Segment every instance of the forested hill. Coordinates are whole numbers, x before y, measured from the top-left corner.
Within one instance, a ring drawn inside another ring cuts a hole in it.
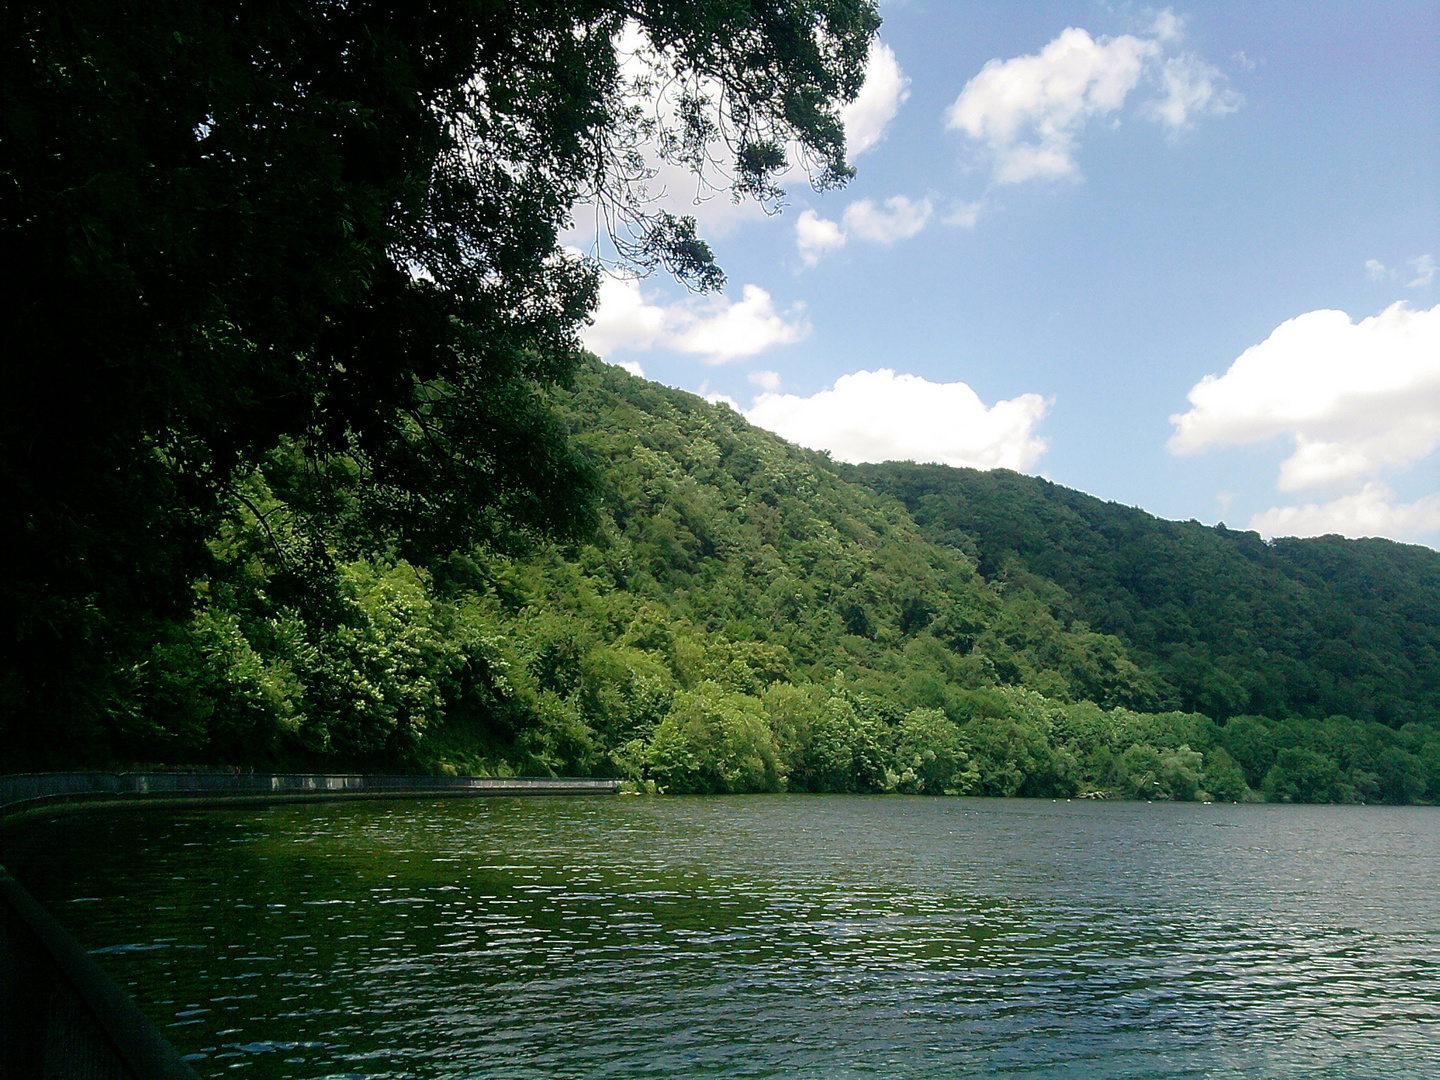
[[[1082,623],[1122,640],[1159,693],[1162,707],[1192,709],[1219,718],[1244,713],[1318,718],[1338,714],[1395,725],[1440,715],[1440,552],[1381,539],[1348,540],[1335,536],[1265,542],[1255,533],[1170,521],[1009,470],[986,472],[933,465],[888,463],[842,468],[842,474],[903,502],[929,540],[972,554],[988,583],[1031,592],[1067,627]]]
[[[1084,595],[1037,558],[1024,570],[1018,538],[997,542],[939,528],[942,488],[920,495],[916,519],[898,500],[849,479],[952,477],[947,471],[849,470],[749,425],[737,412],[589,359],[569,390],[548,394],[548,408],[592,473],[596,528],[565,543],[501,532],[490,542],[455,552],[414,538],[378,539],[372,524],[376,496],[358,469],[317,468],[300,446],[286,441],[241,483],[186,616],[154,627],[153,643],[138,662],[114,662],[95,709],[3,732],[12,768],[142,763],[615,775],[676,793],[774,790],[1407,802],[1440,802],[1440,723],[1388,726],[1359,717],[1235,716],[1171,707],[1179,692],[1155,657],[1080,615]],[[1084,516],[1038,496],[1031,480],[993,476],[1035,496],[1035,512],[1006,519],[1015,537],[1053,533],[1073,545],[1088,534]],[[1203,530],[1220,582],[1265,568],[1264,545]],[[1273,624],[1292,617],[1328,657],[1329,627],[1310,617],[1298,570]],[[1270,625],[1231,603],[1235,626]],[[1139,531],[1179,528],[1135,517]],[[1221,558],[1232,543],[1253,557]],[[1365,616],[1386,627],[1389,608]]]

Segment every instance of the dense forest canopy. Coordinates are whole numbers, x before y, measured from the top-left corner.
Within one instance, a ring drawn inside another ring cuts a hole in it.
[[[344,549],[425,557],[477,543],[502,548],[517,535],[578,535],[594,525],[587,478],[547,405],[546,393],[573,370],[577,329],[595,302],[596,266],[565,254],[555,237],[582,200],[615,224],[619,256],[642,267],[662,265],[703,289],[722,280],[691,219],[660,212],[645,202],[643,146],[686,166],[724,155],[736,196],[777,197],[775,179],[799,158],[821,186],[848,177],[839,108],[858,91],[877,16],[869,0],[696,0],[660,2],[473,0],[422,6],[360,0],[228,0],[206,4],[21,1],[0,13],[0,232],[4,242],[7,358],[0,387],[0,466],[9,568],[0,589],[4,654],[0,699],[7,746],[91,736],[126,699],[136,663],[187,614],[214,557],[207,542],[237,514],[269,522],[246,492],[246,477],[280,447],[292,466],[282,486],[296,540],[273,545],[292,584],[334,590],[331,511],[348,499]],[[644,44],[637,74],[624,71],[615,46],[622,33]],[[671,87],[672,110],[643,107],[650,83]]]
[[[1171,522],[1038,479],[1009,472],[889,463],[847,469],[845,474],[904,503],[929,539],[971,553],[986,580],[1033,592],[1056,618],[1070,625],[1082,623],[1123,640],[1165,707],[1199,710],[1220,719],[1245,713],[1317,719],[1336,714],[1393,725],[1440,716],[1440,559],[1432,549],[1378,539],[1282,538],[1266,543],[1256,534],[1185,522]]]

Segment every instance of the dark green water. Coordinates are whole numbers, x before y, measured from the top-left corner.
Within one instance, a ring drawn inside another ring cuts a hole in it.
[[[1440,809],[1112,804],[988,800],[778,796],[713,799],[571,798],[306,805],[262,810],[79,816],[34,827],[8,842],[4,861],[136,997],[203,1075],[270,1077],[1244,1077],[1289,1078],[1440,1077]]]

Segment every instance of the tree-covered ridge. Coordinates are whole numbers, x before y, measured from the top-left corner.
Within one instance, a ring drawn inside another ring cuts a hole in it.
[[[590,450],[604,477],[605,540],[631,572],[624,591],[654,600],[712,634],[784,646],[797,669],[816,681],[842,670],[863,677],[871,689],[936,706],[943,703],[943,683],[973,686],[1000,681],[1028,684],[1064,699],[1091,697],[1123,699],[1142,693],[1116,642],[1085,632],[1069,634],[1024,601],[1012,604],[980,581],[968,556],[926,542],[903,509],[839,478],[829,460],[751,426],[730,409],[596,365],[589,370],[565,411],[580,444]]]
[[[572,374],[580,326],[595,305],[599,266],[557,241],[581,203],[610,225],[604,250],[631,269],[665,268],[702,290],[725,280],[691,217],[669,214],[648,196],[654,155],[684,170],[719,166],[736,198],[780,199],[776,178],[799,166],[822,188],[849,178],[841,110],[858,93],[879,17],[871,0],[465,0],[417,7],[374,0],[231,0],[127,6],[96,0],[15,0],[0,7],[0,235],[7,362],[0,366],[0,541],[12,558],[0,585],[0,745],[85,742],[95,720],[124,700],[129,672],[186,617],[196,581],[216,577],[207,545],[237,503],[267,521],[252,475],[258,467],[291,517],[314,505],[323,513],[302,532],[324,535],[334,506],[346,503],[351,547],[428,562],[439,550],[507,544],[511,532],[587,536],[591,500],[545,395]],[[274,454],[304,459],[281,477]]]
[[[1031,592],[1067,626],[1083,623],[1123,640],[1164,707],[1197,710],[1220,719],[1240,713],[1316,719],[1338,715],[1396,726],[1440,716],[1440,553],[1380,539],[1348,540],[1333,536],[1263,542],[1257,534],[1164,519],[1003,469],[991,472],[888,462],[845,469],[844,474],[902,501],[930,540],[971,553],[986,580]]]
[[[1061,590],[1033,575],[986,582],[964,550],[928,540],[899,503],[847,481],[829,460],[750,426],[736,412],[591,361],[551,407],[594,473],[600,524],[591,539],[501,555],[492,546],[422,557],[367,547],[366,485],[332,475],[325,509],[300,504],[314,487],[297,481],[312,465],[295,448],[279,450],[248,478],[225,526],[211,541],[215,571],[198,584],[194,619],[171,627],[143,661],[125,672],[125,695],[88,747],[66,746],[67,760],[128,760],[621,775],[671,791],[801,790],[1175,798],[1428,801],[1440,798],[1440,730],[1435,725],[1236,718],[1223,725],[1195,711],[1155,711],[1155,689],[1119,640],[1056,616]]]

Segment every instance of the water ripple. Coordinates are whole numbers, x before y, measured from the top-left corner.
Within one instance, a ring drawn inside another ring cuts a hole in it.
[[[764,797],[740,799],[509,800],[278,808],[258,813],[144,814],[56,822],[6,859],[164,1026],[203,1076],[243,1066],[254,1077],[877,1077],[1397,1079],[1440,1074],[1440,915],[1440,811],[1417,809],[1107,805],[960,800]]]

